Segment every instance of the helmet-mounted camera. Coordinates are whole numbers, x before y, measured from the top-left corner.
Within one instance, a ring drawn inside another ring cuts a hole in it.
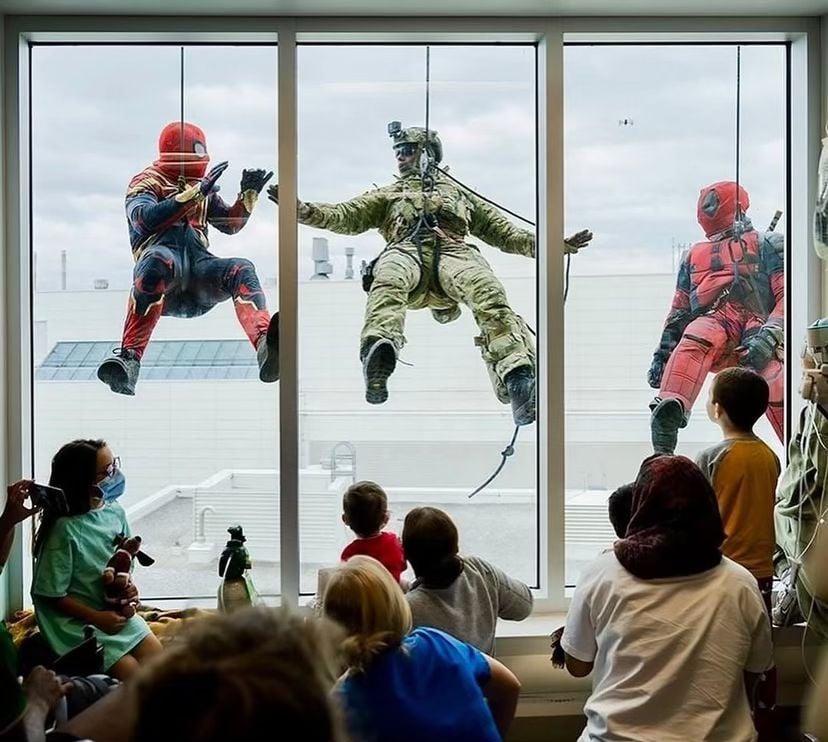
[[[392,138],[397,139],[400,135],[402,131],[402,125],[400,121],[395,120],[388,123],[387,128],[388,135]]]

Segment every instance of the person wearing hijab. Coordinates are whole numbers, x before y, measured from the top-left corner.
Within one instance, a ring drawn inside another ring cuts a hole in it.
[[[644,460],[633,488],[630,520],[624,537],[615,542],[613,549],[600,555],[582,574],[573,597],[561,642],[568,671],[577,678],[593,673],[593,690],[585,705],[587,724],[577,742],[633,741],[684,742],[691,739],[709,742],[752,742],[756,739],[747,690],[773,663],[770,624],[755,580],[747,570],[721,555],[720,547],[725,537],[714,492],[700,469],[686,457],[661,455]]]

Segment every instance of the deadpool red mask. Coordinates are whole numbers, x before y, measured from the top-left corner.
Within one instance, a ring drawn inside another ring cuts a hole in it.
[[[700,195],[697,207],[697,217],[700,225],[708,237],[724,232],[732,228],[736,220],[737,202],[737,187],[735,181],[721,181],[713,184],[702,189]],[[740,215],[744,215],[750,204],[748,192],[739,185],[738,190],[738,203]]]

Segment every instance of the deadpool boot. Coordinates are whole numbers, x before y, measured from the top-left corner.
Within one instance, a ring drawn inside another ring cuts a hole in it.
[[[101,363],[97,370],[97,375],[100,380],[108,385],[113,392],[130,396],[135,396],[135,388],[140,370],[140,361],[136,351],[129,349],[120,349],[115,355]]]
[[[651,413],[651,437],[654,453],[672,455],[676,447],[679,428],[684,428],[687,424],[687,416],[680,400],[673,398],[663,399],[657,396],[650,405]]]
[[[530,425],[536,420],[535,384],[535,376],[532,366],[526,365],[515,368],[509,372],[503,380],[510,398],[514,423],[518,426]]]
[[[366,392],[365,397],[368,404],[382,404],[388,399],[387,380],[396,368],[397,354],[395,346],[390,340],[379,338],[367,338],[363,345],[362,359],[363,363],[363,372]]]

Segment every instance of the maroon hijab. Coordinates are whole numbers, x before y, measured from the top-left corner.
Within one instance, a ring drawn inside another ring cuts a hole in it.
[[[687,457],[659,455],[645,460],[633,486],[632,515],[624,538],[615,542],[614,549],[617,558],[624,568],[640,579],[653,579],[693,575],[715,567],[721,560],[720,547],[725,537],[718,506],[713,489],[700,469]]]

